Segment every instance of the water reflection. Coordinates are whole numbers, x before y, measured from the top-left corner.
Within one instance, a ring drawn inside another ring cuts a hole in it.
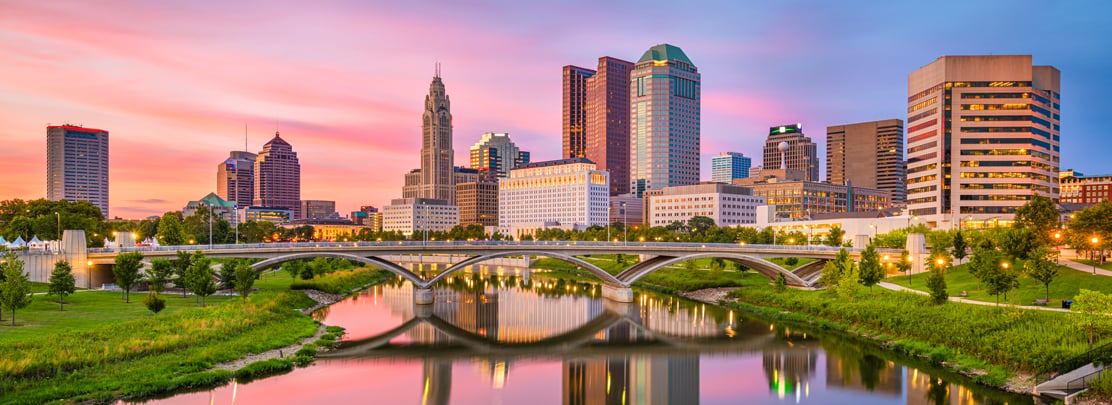
[[[284,375],[201,393],[178,395],[161,403],[311,403],[330,402],[373,403],[682,404],[750,403],[755,404],[811,403],[816,404],[965,404],[1030,403],[1027,399],[951,383],[949,379],[898,363],[886,354],[849,342],[743,316],[720,308],[652,294],[638,294],[636,302],[624,304],[602,299],[597,284],[539,276],[465,274],[451,278],[434,290],[435,304],[414,306],[412,286],[400,281],[374,287],[321,313],[327,323],[348,328],[343,346],[323,356],[315,365]]]

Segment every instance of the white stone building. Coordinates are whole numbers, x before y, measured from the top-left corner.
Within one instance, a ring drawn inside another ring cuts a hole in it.
[[[447,200],[438,199],[414,198],[392,199],[391,204],[383,208],[383,231],[398,231],[407,236],[424,230],[441,232],[450,230],[459,224],[459,207],[449,204]]]
[[[518,238],[523,235],[535,232],[539,224],[546,224],[539,227],[558,227],[566,229],[584,229],[593,225],[606,226],[609,219],[609,172],[597,170],[594,163],[584,158],[569,159],[528,164],[510,171],[510,176],[499,180],[499,232]]]
[[[705,183],[696,185],[670,187],[645,193],[647,210],[646,223],[651,226],[666,226],[675,222],[686,222],[696,216],[704,216],[713,219],[716,225],[724,227],[755,223],[757,219],[756,214],[757,207],[766,204],[764,197],[753,196],[750,188],[720,183]]]

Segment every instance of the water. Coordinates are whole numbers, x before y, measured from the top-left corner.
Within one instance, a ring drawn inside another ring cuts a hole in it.
[[[182,394],[152,402],[163,404],[308,404],[333,403],[432,404],[853,404],[1028,404],[1030,399],[979,387],[947,373],[830,336],[820,336],[715,307],[666,296],[638,293],[634,303],[622,304],[601,298],[598,285],[539,277],[495,276],[467,274],[454,277],[435,291],[435,305],[414,308],[411,285],[398,282],[373,288],[313,315],[321,320],[348,329],[342,347],[309,367],[248,383],[235,383],[209,391]]]

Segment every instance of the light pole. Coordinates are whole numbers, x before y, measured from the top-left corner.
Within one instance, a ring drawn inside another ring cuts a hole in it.
[[[58,212],[54,212],[57,218],[58,240],[59,241],[61,241],[62,237],[62,229],[60,223],[60,213]]]
[[[233,203],[233,210],[234,214],[233,221],[233,228],[235,228],[235,244],[239,245],[238,244],[238,205],[237,203]]]
[[[1055,231],[1054,235],[1053,236],[1055,240],[1056,252],[1056,264],[1060,264],[1060,257],[1061,249],[1060,244],[1061,236],[1061,231]]]
[[[620,209],[622,213],[623,219],[623,235],[624,243],[628,245],[628,227],[626,211],[626,201],[620,201],[619,203]]]
[[[871,240],[870,238],[870,243],[875,239],[877,231],[876,226],[875,224],[871,224],[868,226],[872,229],[873,233]]]
[[[1091,259],[1092,264],[1093,268],[1093,271],[1092,271],[1095,276],[1096,272],[1096,258],[1095,256],[1097,245],[1099,241],[1098,237],[1094,236],[1091,238],[1091,242],[1093,246],[1093,248],[1090,259]]]

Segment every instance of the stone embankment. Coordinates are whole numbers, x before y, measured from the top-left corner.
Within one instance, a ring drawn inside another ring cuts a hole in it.
[[[681,293],[679,295],[685,298],[714,305],[718,305],[721,299],[730,301],[734,300],[727,298],[728,293],[739,288],[740,287],[723,287],[721,288],[714,288],[704,289]]]
[[[314,342],[325,332],[326,325],[321,324],[316,333],[312,336],[301,339],[301,341],[295,344],[261,353],[256,354],[252,354],[240,359],[215,365],[213,369],[237,370],[247,365],[255,362],[291,356],[304,345]],[[344,299],[346,297],[315,290],[302,290],[307,296],[318,303],[312,307],[302,310],[305,314],[310,314],[319,309],[333,304]]]

